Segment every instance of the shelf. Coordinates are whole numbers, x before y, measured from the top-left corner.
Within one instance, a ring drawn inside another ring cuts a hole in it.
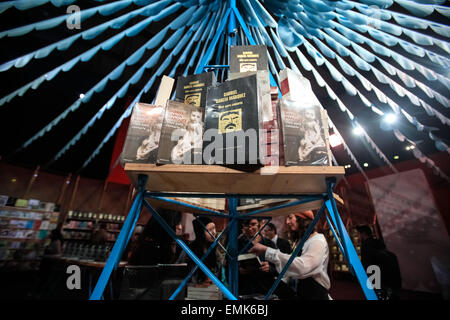
[[[57,211],[48,211],[37,209],[31,209],[23,207],[2,206],[1,206],[0,205],[0,210],[7,209],[5,210],[16,211],[24,211],[29,212],[46,213],[59,213],[57,214],[61,213]]]
[[[84,231],[89,232],[87,231],[92,231],[95,229],[91,229],[75,228],[69,228],[63,227],[63,230],[76,231]]]
[[[39,221],[51,221],[51,218],[44,218],[40,219],[32,218],[16,217],[2,216],[0,216],[0,220],[2,218],[6,219],[17,220],[22,220]]]
[[[43,239],[27,238],[10,238],[0,237],[0,240],[5,240],[22,241],[39,242],[46,240],[45,238]]]
[[[97,219],[87,218],[81,218],[67,217],[67,220],[85,221],[90,221],[95,222],[96,220]]]
[[[148,176],[146,191],[175,192],[212,193],[225,194],[231,191],[235,194],[319,194],[327,192],[325,177],[334,177],[337,181],[345,175],[345,167],[337,166],[306,166],[278,167],[277,174],[264,174],[263,169],[259,168],[251,172],[242,171],[219,165],[159,165],[149,164],[127,163],[124,169],[134,186],[138,187],[138,175],[143,174]]]

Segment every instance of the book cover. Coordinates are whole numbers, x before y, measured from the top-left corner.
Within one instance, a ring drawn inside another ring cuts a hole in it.
[[[36,199],[29,199],[28,202],[28,208],[31,209],[39,209],[39,207],[40,201]]]
[[[15,197],[8,197],[7,202],[5,205],[6,206],[15,206],[15,204],[17,200],[17,198]]]
[[[230,80],[217,85],[218,86],[208,88],[206,112],[205,115],[205,131],[203,147],[203,157],[206,164],[225,164],[230,165],[253,164],[259,164],[259,131],[260,127],[259,110],[259,95],[256,75],[252,75],[246,77]]]
[[[247,253],[249,254],[242,254],[238,256],[238,260],[239,266],[247,270],[252,271],[258,271],[261,266],[261,262],[259,258],[259,257],[252,253]]]
[[[205,72],[205,73],[183,76],[179,76],[177,80],[176,92],[175,97],[176,100],[188,104],[204,108],[206,104],[206,100],[207,88],[216,84],[216,78],[214,72]]]
[[[162,164],[202,164],[203,122],[204,112],[202,108],[176,101],[168,101],[164,117],[161,133],[160,145],[158,153],[157,163]]]
[[[268,64],[267,47],[264,45],[250,45],[246,46],[230,46],[230,66],[229,73],[249,72],[261,70],[268,70]]]
[[[141,103],[136,103],[132,113],[123,150],[121,156],[121,164],[132,162],[135,163],[156,163],[162,123],[164,114],[164,107]]]
[[[9,197],[5,195],[0,195],[0,206],[6,206]]]
[[[28,203],[28,200],[24,199],[17,199],[15,203],[15,207],[27,207]]]
[[[154,105],[142,103],[136,103],[132,113],[123,150],[120,157],[121,166],[128,162],[145,163],[156,163],[162,123],[166,104],[170,96],[173,87],[174,79],[163,75],[156,97]]]

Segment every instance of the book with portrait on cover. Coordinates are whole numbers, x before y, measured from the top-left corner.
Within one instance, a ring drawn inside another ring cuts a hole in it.
[[[161,131],[160,144],[158,154],[157,163],[162,164],[202,164],[203,120],[203,109],[198,107],[180,102],[168,100]]]

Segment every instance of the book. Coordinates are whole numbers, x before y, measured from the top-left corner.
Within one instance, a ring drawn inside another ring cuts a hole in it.
[[[173,87],[174,79],[166,76],[163,76],[155,101],[154,105],[139,102],[135,104],[130,120],[124,145],[120,158],[120,162],[123,166],[126,163],[156,163],[158,151],[161,129],[166,103],[169,98]]]
[[[245,45],[241,46],[230,46],[230,60],[229,71],[230,73],[249,72],[261,70],[268,70],[268,64],[267,47],[264,45]]]
[[[331,153],[328,136],[328,121],[326,112],[313,92],[308,79],[288,69],[284,69],[280,73],[282,97],[280,103],[280,112],[281,118],[284,149],[284,161],[286,166],[294,165],[301,165],[305,166],[316,165],[327,166],[331,165]]]
[[[274,116],[271,106],[271,94],[270,79],[268,65],[267,47],[264,45],[259,45],[255,46],[230,46],[230,58],[229,81],[241,77],[256,74],[257,76],[259,91],[261,96],[260,99],[260,120],[262,123],[272,121]]]
[[[252,271],[258,271],[262,264],[258,256],[252,253],[247,253],[249,254],[242,254],[238,256],[238,260],[239,266],[247,270]]]
[[[202,108],[176,101],[168,101],[165,112],[161,132],[160,145],[157,159],[157,163],[162,164],[202,164],[203,122],[204,112]]]
[[[206,100],[207,88],[216,84],[216,78],[214,72],[205,72],[205,73],[183,76],[179,76],[177,80],[175,99],[181,102],[203,108],[206,106]]]
[[[0,195],[0,206],[6,206],[9,197],[5,195]]]
[[[28,200],[24,199],[17,199],[14,206],[17,207],[27,207],[28,203]]]
[[[29,199],[28,202],[28,206],[26,206],[30,209],[39,209],[39,207],[40,201],[36,199]]]
[[[259,151],[259,130],[260,126],[259,107],[259,95],[256,75],[253,75],[245,77],[226,81],[214,87],[208,88],[207,101],[205,117],[205,130],[203,146],[203,158],[206,164],[223,164],[230,165],[253,164],[260,164]]]
[[[162,106],[158,106],[142,103],[135,103],[130,121],[124,146],[121,156],[121,163],[156,163],[161,129],[165,108]]]

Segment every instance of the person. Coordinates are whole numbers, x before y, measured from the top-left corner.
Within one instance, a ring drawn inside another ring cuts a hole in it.
[[[45,256],[57,256],[62,254],[62,247],[64,239],[62,234],[59,228],[55,228],[57,229],[52,230],[50,236],[50,241],[49,245],[45,248],[44,253]]]
[[[149,128],[149,136],[142,141],[136,152],[136,160],[142,161],[143,160],[149,160],[153,161],[157,157],[158,147],[161,132],[160,128],[160,124],[163,120],[164,112],[162,108],[156,108],[154,113],[159,113],[156,119],[152,119]]]
[[[305,300],[329,300],[330,279],[327,273],[327,269],[329,258],[329,251],[327,242],[324,235],[314,230],[304,244],[300,256],[294,258],[286,273],[286,276],[298,279],[297,292],[298,299]],[[296,242],[295,246],[300,242],[313,218],[312,210],[304,212],[289,214],[285,222],[287,227],[296,237]],[[280,272],[292,255],[283,253],[278,249],[271,248],[262,244],[256,243],[250,251],[259,255],[264,255],[265,259],[274,264],[278,272]]]
[[[209,217],[203,216],[201,217],[197,217],[192,223],[195,235],[195,240],[190,243],[190,248],[195,255],[200,259],[206,252],[211,245],[215,241],[216,231],[216,225]],[[216,251],[217,247],[216,246],[209,254],[203,261],[203,262],[214,275],[220,278],[221,267],[219,262],[219,258]],[[198,269],[191,278],[191,284],[212,284],[211,280],[202,270]],[[187,262],[190,270],[192,270],[196,265],[194,261],[188,257],[185,251],[182,251],[177,261],[177,263]]]
[[[369,225],[363,225],[356,228],[359,234],[361,245],[361,261],[365,270],[372,265],[378,266],[380,268],[381,278],[381,288],[375,288],[375,291],[379,299],[386,300],[395,300],[399,299],[399,291],[402,286],[402,280],[399,266],[397,258],[395,254],[387,250],[385,243],[380,239],[376,239],[373,234]]]
[[[100,223],[98,229],[94,231],[91,240],[92,244],[97,245],[102,245],[106,244],[108,240],[108,236],[107,227],[106,223]]]
[[[276,226],[272,223],[271,222],[266,225],[264,232],[265,237],[272,241],[274,245],[275,249],[280,249],[281,252],[286,253],[291,253],[292,251],[289,241],[285,239],[278,236]]]
[[[135,250],[130,254],[129,265],[155,265],[159,263],[164,264],[174,263],[177,257],[174,245],[173,247],[174,241],[158,222],[155,218],[151,218],[138,238]],[[180,225],[181,217],[181,213],[167,209],[162,209],[157,212],[166,222],[170,226],[172,230],[176,231],[177,226]]]
[[[259,270],[255,272],[239,266],[239,293],[246,296],[262,294],[265,295],[270,289],[278,275],[278,273],[274,265],[266,260],[263,254],[257,254],[261,262]],[[258,219],[254,218],[255,219],[245,220],[243,229],[244,233],[238,239],[238,249],[240,253],[247,245],[248,241],[252,239],[259,231],[261,227]],[[281,299],[290,299],[294,294],[283,281],[276,289],[274,293]],[[258,244],[267,247],[274,247],[275,245],[268,238],[264,237],[259,234],[252,242],[249,248]],[[241,253],[244,254],[252,251],[248,249]]]

